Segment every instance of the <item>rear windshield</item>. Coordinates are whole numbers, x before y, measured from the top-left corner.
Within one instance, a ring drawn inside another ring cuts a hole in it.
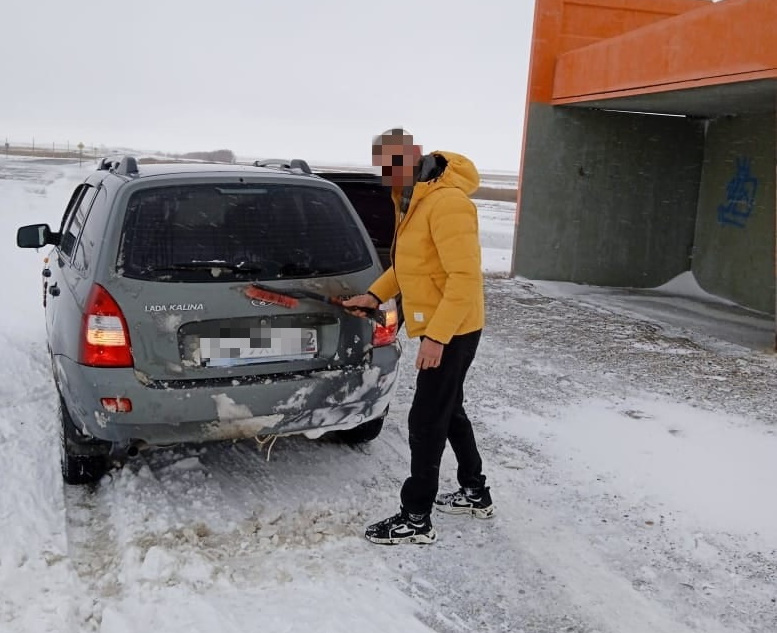
[[[140,190],[133,194],[128,203],[118,264],[121,274],[130,277],[177,281],[227,281],[232,278],[249,276],[254,279],[268,279],[325,276],[362,270],[373,264],[370,253],[353,215],[335,192],[323,188],[277,184],[223,184],[174,186]]]

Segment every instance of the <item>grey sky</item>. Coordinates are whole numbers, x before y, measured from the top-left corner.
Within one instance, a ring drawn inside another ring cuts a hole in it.
[[[333,0],[327,1],[195,0],[133,0],[109,2],[90,0],[1,0],[0,11],[0,136],[16,141],[61,142],[118,145],[142,149],[176,151],[228,148],[243,156],[292,157],[369,164],[371,136],[396,124],[411,130],[426,149],[446,149],[468,154],[480,168],[517,171],[534,0]]]

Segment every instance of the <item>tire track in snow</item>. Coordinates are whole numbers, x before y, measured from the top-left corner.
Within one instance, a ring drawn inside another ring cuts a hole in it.
[[[343,470],[326,469],[327,463],[340,462],[345,456],[367,459],[371,456],[339,445],[321,444],[298,439],[277,447],[272,463],[248,443],[211,445],[206,450],[181,448],[142,457],[101,483],[95,496],[80,498],[85,510],[94,514],[81,536],[80,550],[85,559],[78,568],[102,574],[107,580],[92,583],[93,613],[85,620],[94,628],[106,621],[111,625],[122,618],[129,608],[162,590],[204,597],[216,589],[275,591],[304,574],[305,578],[340,583],[378,582],[374,569],[364,570],[362,561],[348,562],[357,535],[366,521],[358,506],[343,497]],[[101,553],[89,552],[89,530],[108,537],[97,539]]]
[[[185,447],[144,455],[102,481],[94,495],[75,491],[69,499],[73,555],[88,581],[89,570],[110,570],[110,580],[93,584],[92,591],[100,597],[114,597],[121,592],[114,580],[121,576],[122,554],[129,548],[138,548],[141,567],[149,550],[157,547],[191,553],[196,550],[213,564],[218,573],[220,563],[240,554],[261,554],[283,547],[309,547],[327,540],[353,537],[364,524],[364,517],[350,499],[343,499],[343,469],[321,476],[327,465],[321,461],[338,461],[358,453],[346,447],[290,438],[288,450],[276,444],[273,462],[267,463],[263,454],[248,442],[212,445],[205,448]],[[310,480],[318,480],[320,485],[310,487]]]
[[[611,563],[600,557],[587,541],[559,523],[555,517],[533,504],[526,504],[516,499],[501,512],[502,520],[510,523],[513,529],[505,531],[505,535],[518,547],[528,549],[533,557],[564,586],[566,598],[600,631],[639,633],[691,633],[701,631],[705,633],[731,633],[732,629],[726,628],[716,621],[701,614],[695,615],[696,625],[690,627],[679,620],[676,614],[664,608],[658,603],[635,591],[631,582],[611,567]]]
[[[105,599],[120,595],[122,589],[120,577],[121,553],[111,521],[110,515],[101,503],[99,483],[96,488],[68,486],[65,491],[68,549],[68,555],[74,569],[82,584],[81,599],[77,609],[76,618],[79,624],[79,630],[86,632],[99,631],[102,623],[102,604]]]

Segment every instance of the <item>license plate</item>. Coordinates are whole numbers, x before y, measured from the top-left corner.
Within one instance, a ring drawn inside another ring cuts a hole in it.
[[[256,332],[252,332],[250,337],[200,338],[200,360],[202,365],[213,367],[224,367],[256,363],[303,359],[314,357],[318,350],[317,333],[316,329],[300,328],[263,328]]]

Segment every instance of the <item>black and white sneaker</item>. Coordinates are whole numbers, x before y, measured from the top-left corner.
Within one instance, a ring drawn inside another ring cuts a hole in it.
[[[400,513],[367,527],[365,533],[366,539],[374,543],[391,545],[407,543],[414,544],[430,544],[436,542],[437,534],[431,523],[429,514],[414,515],[400,510]]]
[[[443,512],[451,514],[468,514],[477,518],[486,519],[493,517],[495,510],[488,487],[480,489],[461,488],[457,491],[438,495],[434,503],[436,508]]]

